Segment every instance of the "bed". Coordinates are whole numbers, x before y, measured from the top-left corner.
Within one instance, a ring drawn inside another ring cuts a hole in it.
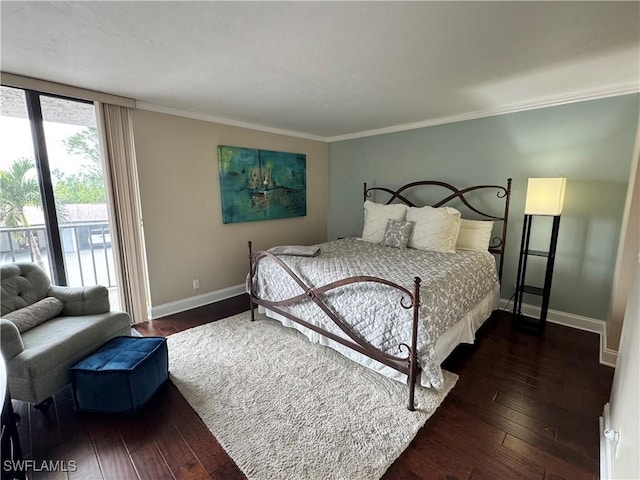
[[[306,247],[286,246],[255,252],[249,241],[249,271],[247,281],[252,321],[257,307],[284,325],[301,331],[310,341],[328,346],[355,361],[384,375],[408,383],[408,409],[413,410],[415,385],[439,389],[444,384],[440,364],[459,343],[473,343],[477,330],[497,306],[506,238],[511,182],[509,178],[506,185],[480,185],[459,189],[447,183],[429,180],[410,183],[397,189],[364,186],[364,226],[362,237],[346,238]],[[417,207],[411,191],[436,187],[446,192],[443,198],[430,202],[430,207]],[[485,200],[488,191],[500,205],[497,214],[488,213]],[[386,202],[371,202],[382,196],[387,196]]]

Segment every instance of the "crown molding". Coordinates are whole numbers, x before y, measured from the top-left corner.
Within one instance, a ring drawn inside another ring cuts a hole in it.
[[[348,134],[329,137],[325,139],[329,143],[399,132],[434,126],[471,120],[550,107],[573,103],[636,93],[640,92],[640,83],[630,83],[621,85],[545,98],[534,101],[518,103],[494,109],[489,109],[416,122]]]
[[[640,93],[640,83],[625,84],[540,99],[535,101],[523,102],[493,109],[486,109],[450,116],[370,130],[341,135],[327,137],[301,132],[282,129],[206,114],[194,112],[137,100],[135,108],[220,124],[292,137],[328,143],[336,142],[412,130],[434,126],[538,109],[617,96]]]
[[[225,125],[281,135],[298,138],[323,142],[327,142],[326,138],[321,136],[300,132],[270,127],[226,118],[169,107],[136,100],[136,108],[144,110],[167,114]]]

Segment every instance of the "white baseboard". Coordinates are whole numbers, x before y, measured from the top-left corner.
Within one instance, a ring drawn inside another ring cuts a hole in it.
[[[223,289],[199,295],[176,301],[151,307],[151,319],[157,319],[169,315],[181,312],[213,303],[245,293],[245,285],[241,284]]]
[[[603,480],[611,480],[613,477],[613,448],[610,440],[605,437],[605,430],[610,429],[610,406],[607,402],[604,407],[602,416],[599,419],[600,451],[600,478]]]
[[[599,334],[600,338],[599,360],[601,364],[615,368],[617,360],[617,351],[606,348],[606,323],[602,320],[585,317],[560,311],[549,309],[547,313],[547,320],[548,322]],[[526,304],[522,304],[522,313],[528,317],[540,319],[541,308],[537,306]],[[510,301],[505,299],[500,299],[500,309],[506,309],[510,305]]]
[[[606,347],[606,326],[604,321],[549,309],[547,316],[548,322],[600,334],[600,348],[599,357],[600,363],[615,368],[617,360],[617,352]],[[151,319],[156,319],[213,303],[245,293],[245,285],[241,284],[223,289],[152,307],[151,312]],[[522,313],[528,317],[539,318],[541,309],[537,306],[523,304]],[[510,303],[507,299],[500,299],[499,307],[506,310]]]
[[[606,347],[606,331],[601,337],[600,363],[607,366],[615,368],[617,364],[617,358],[618,352],[614,350],[610,349]]]

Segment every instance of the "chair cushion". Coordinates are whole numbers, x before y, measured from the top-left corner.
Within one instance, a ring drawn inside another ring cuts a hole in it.
[[[46,297],[51,283],[49,278],[45,272],[38,265],[31,263],[11,263],[0,266],[1,287],[0,294],[1,305],[0,314],[3,316],[10,312],[23,308],[36,302]]]
[[[115,337],[92,354],[75,364],[71,369],[73,381],[73,392],[77,410],[116,413],[129,413],[137,411],[152,397],[155,392],[168,378],[168,353],[165,337]]]
[[[74,317],[58,316],[22,334],[23,351],[7,362],[10,392],[13,398],[37,404],[73,380],[69,368],[113,337],[131,333],[130,318],[125,312],[110,312],[105,314]]]

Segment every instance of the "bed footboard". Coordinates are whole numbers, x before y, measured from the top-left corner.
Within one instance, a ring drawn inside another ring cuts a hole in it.
[[[407,375],[409,390],[409,398],[407,408],[412,411],[414,410],[415,387],[421,371],[417,355],[418,317],[420,302],[420,288],[421,280],[418,276],[414,278],[413,291],[382,278],[369,276],[356,276],[346,278],[320,286],[308,285],[277,256],[267,251],[252,252],[252,241],[248,241],[249,274],[247,280],[247,290],[250,301],[251,321],[255,320],[255,306],[259,305],[277,313],[288,319],[398,371]],[[348,285],[363,282],[378,283],[399,291],[401,308],[412,311],[412,320],[411,337],[408,342],[399,344],[399,350],[407,349],[407,357],[394,356],[380,350],[353,333],[345,321],[325,303],[322,296],[335,289]],[[260,298],[254,288],[254,279],[257,272],[257,264],[263,257],[268,257],[287,273],[300,287],[303,293],[284,300],[272,301]],[[316,304],[324,313],[348,338],[342,337],[295,316],[282,308],[302,301],[310,301]]]

